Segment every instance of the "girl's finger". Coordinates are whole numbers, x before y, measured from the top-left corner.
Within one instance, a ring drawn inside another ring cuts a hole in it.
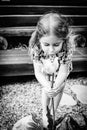
[[[58,94],[56,93],[47,93],[47,95],[51,98],[56,96]]]

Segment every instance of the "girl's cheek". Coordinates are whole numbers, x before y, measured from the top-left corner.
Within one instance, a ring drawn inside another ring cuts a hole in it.
[[[45,49],[44,47],[44,51],[47,52],[50,50],[46,47]]]

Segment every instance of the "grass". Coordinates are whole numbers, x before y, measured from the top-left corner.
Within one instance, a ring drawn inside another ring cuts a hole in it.
[[[0,114],[1,112],[0,120],[0,124],[1,130],[11,130],[16,121],[17,121],[23,117],[31,114],[32,113],[36,113],[36,114],[39,120],[42,116],[42,112],[41,97],[41,90],[42,92],[41,86],[34,78],[33,80],[29,77],[22,78],[18,77],[13,77],[15,78],[10,78],[4,79],[0,86]],[[68,79],[66,85],[66,90],[68,91],[68,89],[67,88],[73,85],[74,84],[81,84],[84,78],[78,78],[76,79]],[[64,107],[59,107],[58,111],[58,113],[60,108],[60,110],[62,114],[66,112],[67,111],[72,111],[72,110],[71,106],[70,108],[63,106]],[[73,108],[74,110],[76,109],[74,108]]]

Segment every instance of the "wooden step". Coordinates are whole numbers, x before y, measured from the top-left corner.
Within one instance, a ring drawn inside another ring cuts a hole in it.
[[[87,6],[63,6],[59,5],[61,6],[57,5],[55,6],[47,5],[0,5],[0,15],[20,15],[18,14],[23,15],[31,15],[36,14],[34,15],[40,14],[44,14],[46,12],[54,10],[66,15],[69,15],[67,14],[72,15],[86,15],[87,13]]]
[[[31,64],[32,62],[30,56],[28,54],[28,49],[10,49],[12,50],[8,50],[4,51],[6,50],[2,51],[4,50],[0,51],[0,65],[3,65],[8,64],[6,65],[15,64]]]
[[[24,75],[22,76],[27,75],[34,75],[34,69],[32,64],[10,64],[6,65],[0,65],[0,76],[21,76]]]
[[[43,16],[39,14],[37,15],[22,15],[18,14],[20,15],[0,15],[0,26],[3,27],[8,27],[15,26],[13,27],[20,26],[36,26],[37,23],[40,17],[41,16]],[[70,18],[73,20],[73,25],[87,25],[87,15],[62,15],[62,16]]]
[[[86,5],[86,3],[87,5],[86,0],[51,0],[47,1],[39,0],[31,0],[33,1],[29,0],[1,0],[0,3],[0,4],[4,4],[17,5],[70,5],[68,6],[72,5],[76,6],[74,5],[80,5],[81,6],[82,5]]]
[[[4,27],[0,28],[0,35],[7,36],[31,36],[32,32],[36,29],[35,28],[34,26],[26,26],[28,27],[24,26],[26,27]]]

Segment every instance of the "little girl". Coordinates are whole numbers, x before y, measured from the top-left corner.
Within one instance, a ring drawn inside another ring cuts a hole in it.
[[[69,28],[69,23],[67,19],[67,18],[61,16],[61,15],[54,12],[50,12],[42,16],[38,22],[36,28],[31,37],[29,44],[29,53],[31,53],[32,58],[34,67],[35,75],[37,79],[42,86],[42,98],[43,116],[43,126],[46,127],[47,127],[47,116],[46,118],[47,110],[47,105],[51,110],[50,105],[51,98],[54,98],[54,109],[56,113],[56,111],[62,96],[65,85],[66,80],[69,74],[72,70],[72,56],[74,48],[72,37],[72,33],[70,29]],[[51,88],[51,77],[54,73],[54,81],[53,88]]]

